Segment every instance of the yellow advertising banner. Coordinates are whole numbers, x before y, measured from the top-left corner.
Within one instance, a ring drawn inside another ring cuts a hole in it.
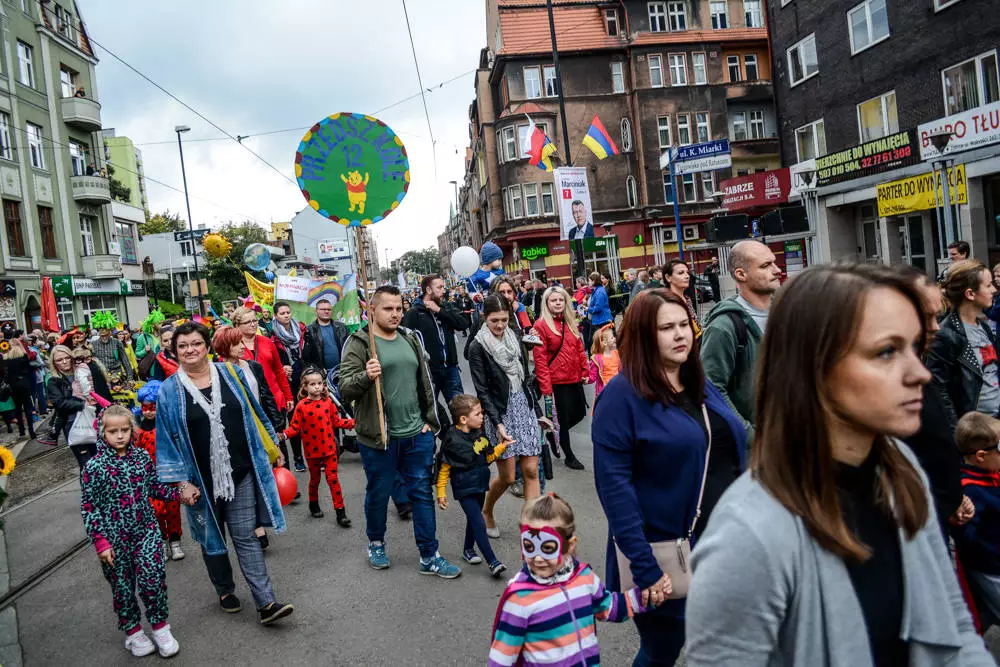
[[[243,272],[248,289],[249,294],[253,299],[255,303],[262,306],[274,303],[274,284],[261,282],[247,272]]]
[[[939,175],[937,192],[935,193],[933,172],[877,185],[878,211],[880,217],[888,217],[935,208],[938,202],[943,202],[943,185]],[[953,205],[957,199],[959,204],[967,204],[967,184],[964,164],[959,164],[957,168],[948,170],[951,200]]]

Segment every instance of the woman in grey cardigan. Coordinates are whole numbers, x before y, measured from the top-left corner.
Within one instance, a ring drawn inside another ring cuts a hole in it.
[[[924,338],[920,296],[909,279],[886,267],[859,266],[812,267],[786,284],[773,305],[760,360],[757,394],[758,426],[749,470],[723,494],[692,557],[694,573],[687,604],[686,653],[689,665],[737,666],[774,665],[810,667],[828,665],[869,666],[993,665],[962,598],[927,489],[926,479],[911,451],[895,438],[910,436],[919,428],[922,388],[931,377],[919,358]]]

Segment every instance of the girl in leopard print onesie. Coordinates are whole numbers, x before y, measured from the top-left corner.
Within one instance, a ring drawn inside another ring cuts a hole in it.
[[[167,598],[164,559],[157,519],[149,499],[177,500],[180,492],[174,486],[159,483],[151,458],[144,449],[132,445],[133,425],[131,413],[121,405],[112,405],[103,411],[99,419],[97,454],[86,463],[81,474],[81,510],[86,530],[98,554],[105,577],[111,585],[119,629],[126,633],[125,648],[136,656],[148,655],[158,649],[162,657],[174,656],[180,648],[167,623]],[[152,628],[153,642],[143,632],[138,602],[135,595],[137,588]]]

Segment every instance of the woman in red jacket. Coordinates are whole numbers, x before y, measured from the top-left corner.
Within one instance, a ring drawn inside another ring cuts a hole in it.
[[[583,470],[584,466],[573,453],[570,443],[570,429],[584,419],[587,407],[582,384],[589,380],[589,367],[582,340],[570,302],[569,294],[561,287],[555,286],[546,290],[543,296],[541,317],[535,322],[535,328],[543,343],[533,349],[535,370],[542,393],[546,398],[554,401],[559,427],[559,443],[566,456],[566,466],[574,470]]]
[[[244,346],[244,359],[257,361],[263,368],[268,387],[274,398],[275,403],[284,413],[294,409],[294,398],[277,349],[271,339],[258,333],[258,324],[256,311],[240,306],[234,312],[232,318],[241,333]],[[282,428],[285,424],[277,425],[274,428]]]

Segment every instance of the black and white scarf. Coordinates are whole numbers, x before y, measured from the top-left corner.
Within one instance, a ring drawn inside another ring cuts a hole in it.
[[[298,359],[300,350],[301,330],[298,321],[292,318],[289,323],[289,327],[288,331],[276,318],[272,322],[272,328],[274,336],[284,345],[289,354],[294,359]]]

